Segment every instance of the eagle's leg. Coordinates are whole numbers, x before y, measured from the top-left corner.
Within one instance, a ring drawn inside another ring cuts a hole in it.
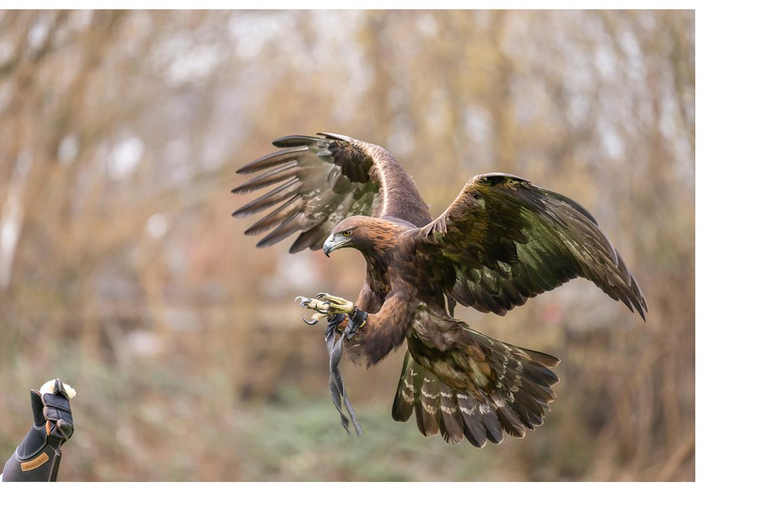
[[[356,308],[354,303],[345,299],[324,293],[318,293],[314,299],[301,296],[295,298],[299,302],[302,307],[315,311],[310,320],[303,320],[310,325],[315,325],[322,317],[331,317],[337,314],[344,314],[348,315],[356,312]]]
[[[327,303],[331,304],[331,308],[334,313],[342,313],[347,315],[348,322],[344,331],[345,336],[349,339],[353,338],[359,329],[365,325],[368,313],[359,309],[353,302],[321,292],[316,295],[318,299]]]

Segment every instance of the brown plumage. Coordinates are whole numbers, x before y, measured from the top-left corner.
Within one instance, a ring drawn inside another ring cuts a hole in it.
[[[487,174],[472,177],[451,206],[434,222],[413,181],[392,156],[379,146],[338,135],[322,133],[320,137],[290,136],[273,142],[281,151],[262,157],[238,170],[242,174],[258,173],[255,178],[232,191],[241,194],[277,184],[275,188],[233,213],[242,218],[276,206],[246,231],[249,236],[267,233],[256,246],[269,246],[299,231],[290,251],[325,248],[326,253],[345,246],[360,250],[367,263],[367,277],[355,306],[369,313],[366,323],[346,345],[352,360],[373,366],[397,346],[408,343],[392,413],[394,420],[405,421],[415,412],[419,430],[426,436],[440,433],[449,443],[466,439],[475,446],[502,442],[503,432],[519,438],[540,424],[555,395],[551,388],[559,380],[550,369],[560,363],[556,357],[501,342],[473,330],[452,316],[455,303],[502,315],[531,298],[579,276],[590,280],[611,297],[644,316],[648,305],[627,266],[589,213],[575,201],[509,174]]]

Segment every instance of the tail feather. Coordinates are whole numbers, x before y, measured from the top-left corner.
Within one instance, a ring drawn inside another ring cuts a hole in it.
[[[502,425],[497,415],[496,409],[489,405],[480,403],[478,407],[481,413],[486,428],[488,441],[494,444],[500,444],[503,440],[503,432]]]
[[[421,430],[423,435],[428,436],[437,435],[440,431],[439,425],[440,413],[440,393],[441,383],[434,375],[425,375],[421,389],[421,397],[420,406],[417,411],[421,418]]]
[[[514,437],[521,438],[525,437],[525,427],[522,421],[516,412],[512,410],[511,406],[502,398],[499,393],[494,393],[491,395],[492,401],[492,405],[497,412],[498,417],[501,423],[503,430]]]
[[[486,427],[479,409],[479,405],[478,401],[466,393],[460,392],[456,392],[460,412],[464,422],[464,434],[467,440],[475,447],[481,448],[486,445],[487,437],[487,432]]]
[[[415,397],[414,408],[416,415],[418,428],[422,434],[427,437],[433,436],[439,434],[439,408],[437,405],[437,400],[439,396],[439,382],[436,377],[427,374],[429,372],[415,372],[414,381]]]
[[[552,371],[545,367],[541,366],[525,365],[523,371],[524,377],[530,381],[538,385],[542,391],[546,391],[554,400],[555,396],[550,387],[551,386],[559,382],[558,378]]]
[[[524,437],[527,430],[542,425],[544,416],[550,409],[549,404],[557,397],[552,388],[560,379],[549,369],[560,363],[558,358],[544,353],[513,346],[491,338],[468,328],[464,328],[466,335],[489,355],[488,361],[496,376],[492,389],[479,396],[473,395],[464,390],[455,390],[443,383],[431,372],[416,362],[410,352],[406,353],[392,414],[395,421],[406,422],[415,410],[419,431],[427,437],[440,433],[445,441],[459,444],[465,437],[473,446],[482,447],[489,441],[497,445],[503,441],[503,432],[518,438]]]
[[[445,384],[441,384],[440,393],[440,419],[439,423],[442,436],[445,441],[454,444],[460,443],[464,438],[463,421],[460,414],[454,390]]]
[[[415,399],[413,381],[415,374],[412,366],[416,364],[412,358],[410,352],[406,351],[398,387],[393,405],[392,416],[395,421],[404,422],[408,420],[413,412]]]
[[[525,393],[519,393],[516,397],[518,406],[522,411],[527,412],[530,419],[534,426],[539,426],[543,424],[543,418],[545,414],[544,408],[533,398]]]
[[[541,367],[555,367],[560,363],[560,359],[552,355],[537,351],[526,349],[495,340],[484,335],[480,335],[496,343],[501,343],[512,351],[522,355],[524,360],[529,360],[535,363]],[[557,379],[551,371],[550,373]]]
[[[529,379],[524,375],[521,381],[522,388],[524,392],[538,407],[542,413],[550,410],[549,403],[553,401],[556,397],[551,388],[547,387],[542,387],[540,384],[536,383]]]

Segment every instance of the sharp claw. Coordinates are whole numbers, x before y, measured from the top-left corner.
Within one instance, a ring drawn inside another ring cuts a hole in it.
[[[316,298],[319,299],[320,299],[328,295],[328,293],[323,292],[319,292],[321,293],[316,294]]]
[[[322,313],[318,312],[313,314],[310,320],[305,319],[302,315],[302,320],[308,325],[313,325],[317,324],[320,319],[325,317],[326,316]]]

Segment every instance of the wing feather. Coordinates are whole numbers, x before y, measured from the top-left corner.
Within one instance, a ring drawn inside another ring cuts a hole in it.
[[[277,139],[272,143],[281,150],[257,159],[239,169],[237,174],[257,175],[231,191],[236,194],[245,194],[275,186],[264,194],[235,211],[232,215],[241,219],[275,207],[246,231],[246,235],[260,235],[270,230],[256,246],[263,247],[271,245],[300,232],[289,251],[296,252],[308,248],[317,251],[338,222],[352,215],[398,218],[420,227],[431,221],[428,211],[411,178],[390,154],[378,146],[337,134],[321,133],[319,137],[294,135]]]
[[[438,264],[453,268],[442,272],[445,292],[463,305],[502,315],[516,306],[524,304],[527,299],[553,289],[575,277],[583,277],[593,282],[610,297],[621,302],[644,319],[648,308],[640,288],[622,258],[585,208],[569,198],[534,185],[528,181],[512,175],[496,173],[477,176],[470,180],[450,207],[434,221],[421,229],[424,240],[436,250]]]

